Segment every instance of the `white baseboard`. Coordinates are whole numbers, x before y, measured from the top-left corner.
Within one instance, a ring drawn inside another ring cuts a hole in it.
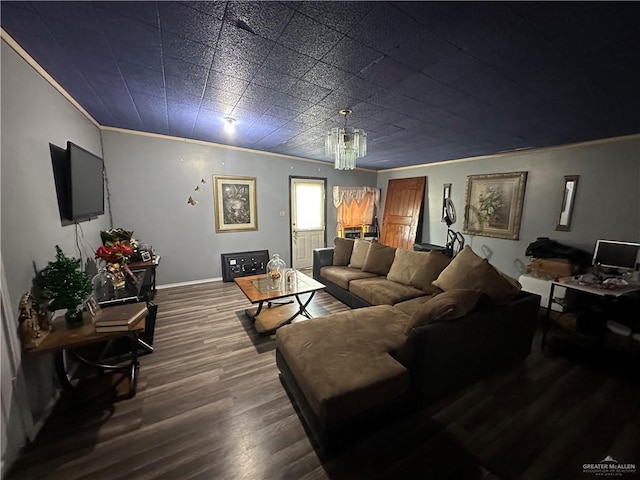
[[[159,285],[156,288],[159,290],[167,288],[187,286],[196,285],[205,283],[209,283],[218,281],[222,281],[222,277],[218,277],[214,278],[204,279],[190,281]]]

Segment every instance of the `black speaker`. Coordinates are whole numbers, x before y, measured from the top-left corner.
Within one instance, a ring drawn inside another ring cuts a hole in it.
[[[269,261],[269,254],[268,250],[260,250],[258,251],[253,251],[230,253],[221,254],[222,277],[224,282],[229,282],[238,277],[266,273],[266,266]]]

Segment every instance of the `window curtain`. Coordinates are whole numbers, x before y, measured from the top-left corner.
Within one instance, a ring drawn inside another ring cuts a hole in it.
[[[333,193],[334,205],[337,209],[337,218],[338,228],[365,225],[369,225],[373,223],[374,213],[374,207],[379,207],[380,189],[373,187],[349,187],[333,186]]]

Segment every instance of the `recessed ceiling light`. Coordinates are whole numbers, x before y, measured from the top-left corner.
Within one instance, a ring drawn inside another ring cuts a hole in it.
[[[235,130],[235,125],[234,125],[236,121],[237,120],[232,117],[225,117],[224,120],[225,120],[225,124],[224,128],[227,133],[233,133]]]

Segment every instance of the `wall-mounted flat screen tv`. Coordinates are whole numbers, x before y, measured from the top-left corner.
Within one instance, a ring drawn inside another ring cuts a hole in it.
[[[69,168],[70,202],[70,220],[75,221],[86,220],[104,213],[104,164],[102,159],[69,141],[67,145],[67,155]]]

